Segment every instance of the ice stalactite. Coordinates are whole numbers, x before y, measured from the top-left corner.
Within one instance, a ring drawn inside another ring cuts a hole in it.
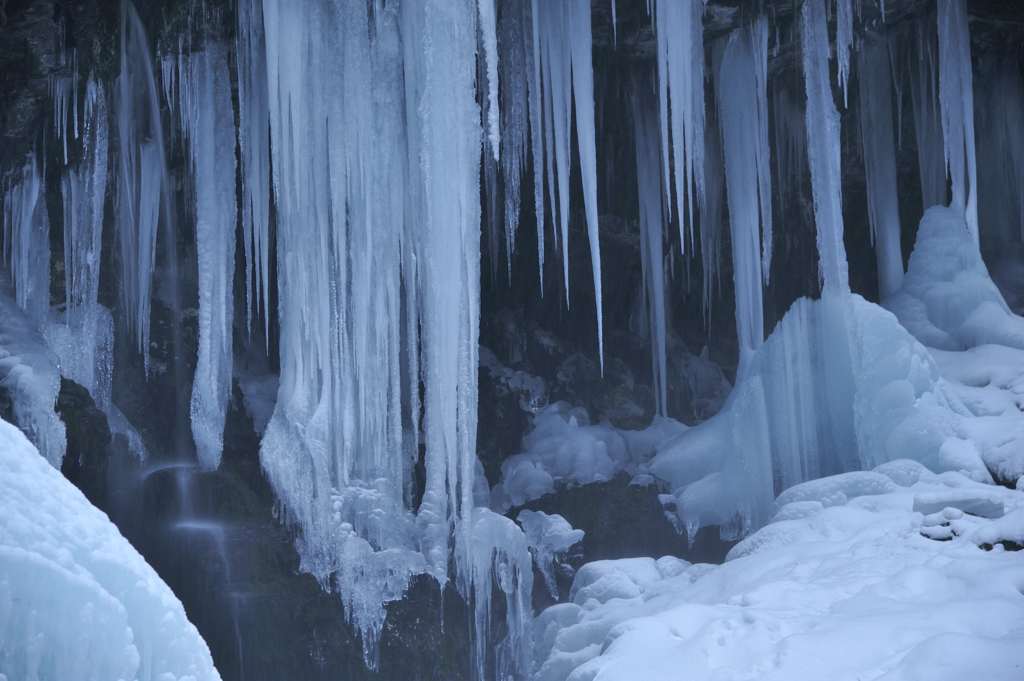
[[[808,151],[821,275],[824,289],[839,292],[849,292],[848,267],[843,236],[843,227],[840,164],[840,122],[834,103],[828,74],[829,56],[829,44],[824,0],[806,0],[801,11],[801,39],[805,88],[807,103],[805,116]]]
[[[867,189],[869,222],[876,252],[880,297],[884,299],[899,290],[902,284],[903,264],[900,236],[901,230],[899,213],[891,85],[891,73],[887,40],[882,36],[868,35],[858,53],[859,87],[859,120]]]
[[[212,469],[219,465],[223,448],[223,432],[232,383],[233,284],[235,267],[235,230],[237,217],[235,187],[235,140],[227,49],[223,46],[212,42],[201,51],[179,57],[178,89],[181,127],[188,144],[194,185],[199,304],[198,309],[198,355],[190,405],[191,427],[200,465]]]
[[[641,246],[641,259],[650,331],[653,381],[657,412],[664,417],[667,409],[667,309],[663,247],[665,218],[659,157],[659,145],[656,112],[646,104],[649,98],[638,92],[633,95],[632,106]]]
[[[251,330],[253,319],[259,311],[263,314],[265,339],[269,338],[270,313],[269,308],[270,236],[269,232],[270,212],[270,176],[269,122],[265,48],[261,3],[250,0],[241,0],[238,4],[238,28],[236,52],[239,112],[238,137],[239,141],[242,183],[242,219],[246,272],[247,328]]]
[[[4,259],[8,266],[17,305],[38,324],[45,322],[49,313],[50,254],[49,241],[49,217],[46,205],[43,178],[45,174],[41,165],[35,154],[31,154],[4,192]]]
[[[980,222],[986,226],[985,241],[987,245],[1024,240],[1024,194],[1021,190],[1024,185],[1024,128],[1021,124],[1024,119],[1024,83],[1019,62],[1014,54],[989,59],[985,64],[987,85],[977,92],[985,100],[979,105],[978,146],[979,191],[982,198],[979,202]]]
[[[497,14],[494,0],[477,0],[480,40],[485,57],[486,65],[486,81],[488,105],[486,109],[487,115],[487,133],[494,160],[498,161],[501,147],[500,136],[499,103],[498,99],[499,87],[498,41],[497,34]]]
[[[728,204],[730,217],[733,271],[735,285],[737,330],[740,347],[739,373],[744,372],[749,361],[764,340],[763,303],[762,285],[765,278],[764,269],[770,266],[770,248],[765,248],[770,242],[772,230],[771,169],[768,146],[767,85],[767,20],[762,17],[750,26],[735,30],[715,46],[714,77],[719,127],[721,131]]]
[[[937,9],[939,56],[939,95],[945,159],[952,187],[952,202],[964,210],[969,231],[978,242],[977,178],[972,70],[969,28],[965,0],[939,0]]]
[[[853,41],[854,0],[835,0],[836,31],[835,46],[837,69],[837,79],[843,93],[843,102],[845,107],[848,100],[847,95],[847,89],[850,70],[850,54]]]
[[[45,326],[44,331],[48,344],[60,358],[62,373],[90,391],[99,407],[105,410],[110,407],[113,352],[113,332],[111,312],[98,303],[104,208],[108,174],[108,113],[105,89],[101,82],[90,79],[86,86],[81,130],[82,158],[77,166],[67,169],[62,177],[64,266],[65,286],[65,313],[63,323],[51,322]]]
[[[417,2],[376,7],[371,15],[363,1],[297,3],[267,0],[263,3],[274,197],[278,217],[281,377],[277,403],[261,444],[261,461],[282,504],[301,531],[301,565],[322,581],[333,580],[349,619],[362,634],[366,661],[374,666],[388,602],[401,597],[413,575],[426,573],[447,584],[454,550],[455,580],[464,594],[492,583],[477,584],[473,564],[480,557],[473,524],[479,323],[481,110],[476,101],[478,10],[475,0]],[[413,509],[414,465],[422,444],[426,474],[422,502]]]
[[[704,142],[705,128],[703,18],[704,3],[699,0],[659,0],[655,6],[656,56],[658,76],[663,172],[665,179],[666,199],[671,206],[674,176],[676,214],[678,218],[681,246],[684,252],[693,246],[694,216],[703,198],[704,184]]]
[[[539,50],[535,50],[541,73],[541,105],[544,119],[545,157],[548,170],[548,192],[556,222],[560,227],[564,282],[567,304],[569,299],[568,240],[569,233],[571,124],[575,112],[578,152],[594,282],[599,360],[603,369],[604,359],[602,290],[598,225],[596,134],[594,112],[591,12],[589,0],[552,3],[533,1],[532,10],[535,40],[539,40]],[[532,134],[537,136],[540,130],[534,129]]]
[[[542,113],[547,110],[542,106],[543,98],[543,90],[541,74],[540,24],[532,19],[539,11],[539,4],[535,0],[530,3],[522,3],[522,10],[526,26],[523,38],[527,40],[525,51],[527,65],[525,70],[528,96],[530,135],[530,150],[532,159],[534,200],[537,242],[539,292],[542,298],[544,293],[544,275],[545,249],[544,228],[546,221],[544,194],[544,177],[545,159],[550,157],[545,153],[544,139],[545,125],[542,120],[547,120]]]
[[[117,78],[115,106],[119,154],[118,169],[116,232],[120,250],[120,289],[127,325],[148,368],[151,297],[156,255],[157,230],[162,208],[165,222],[169,229],[172,216],[164,139],[150,49],[141,21],[131,2],[122,0],[121,23],[120,71]]]
[[[504,218],[506,262],[509,278],[511,274],[511,259],[515,249],[520,213],[522,182],[524,178],[530,133],[530,124],[529,78],[523,76],[529,72],[532,56],[526,34],[530,27],[527,9],[528,3],[504,5],[499,17],[498,34],[500,103],[501,107],[501,154],[500,161],[504,192]]]
[[[914,54],[910,57],[909,80],[922,199],[922,211],[934,205],[945,204],[947,200],[947,183],[945,163],[943,157],[943,132],[940,114],[937,77],[937,54],[936,35],[929,22],[920,21],[915,27],[913,44]]]

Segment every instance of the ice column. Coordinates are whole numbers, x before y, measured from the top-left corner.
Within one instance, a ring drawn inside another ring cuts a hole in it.
[[[764,341],[762,284],[766,267],[770,265],[770,249],[765,249],[765,260],[762,260],[762,228],[765,234],[764,245],[770,244],[772,228],[770,175],[771,167],[768,148],[767,84],[767,21],[762,17],[752,25],[735,30],[716,45],[714,74],[718,116],[724,154],[727,195],[730,219],[734,278],[735,284],[737,329],[740,346],[740,372],[744,372],[751,357]]]
[[[848,268],[844,243],[841,192],[839,118],[834,105],[828,74],[829,46],[824,0],[806,0],[801,11],[801,38],[805,87],[807,102],[805,117],[808,150],[821,274],[824,289],[839,292],[849,292]]]
[[[82,160],[78,166],[67,170],[61,180],[64,218],[63,231],[66,304],[64,325],[49,325],[45,332],[48,342],[61,359],[63,373],[88,389],[100,407],[105,409],[109,406],[112,373],[112,319],[108,310],[98,304],[98,299],[105,195],[107,186],[108,132],[106,94],[101,82],[90,79],[86,85],[84,115],[82,121]]]
[[[635,141],[636,170],[641,242],[641,258],[650,327],[653,372],[657,412],[665,416],[667,407],[667,365],[666,338],[667,334],[663,234],[665,220],[659,158],[658,128],[655,110],[644,103],[648,100],[639,93],[634,93],[632,106]]]
[[[233,294],[236,212],[235,179],[236,171],[234,125],[226,47],[212,42],[204,50],[180,58],[181,72],[178,79],[182,128],[188,141],[194,185],[199,306],[198,311],[198,356],[190,404],[191,426],[200,464],[211,469],[219,465],[223,449],[223,433],[227,407],[231,392],[232,364]]]

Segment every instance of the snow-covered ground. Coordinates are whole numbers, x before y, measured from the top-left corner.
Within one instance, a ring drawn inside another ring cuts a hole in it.
[[[102,512],[98,510],[42,456],[17,428],[0,420],[0,681],[68,681],[72,679],[116,679],[144,681],[219,681],[207,645],[189,621],[179,600]]]
[[[931,681],[975,679],[1016,681],[1024,677],[1024,556],[1001,545],[1018,548],[1024,538],[1024,492],[981,483],[953,471],[936,475],[911,460],[884,464],[874,472],[841,474],[798,485],[779,497],[777,518],[736,546],[723,566],[691,565],[674,558],[604,561],[588,564],[576,574],[571,602],[550,607],[535,620],[535,647],[539,680],[730,680]]]

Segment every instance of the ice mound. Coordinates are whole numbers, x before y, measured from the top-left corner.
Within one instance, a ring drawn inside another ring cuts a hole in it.
[[[945,350],[960,350],[984,344],[997,344],[1024,350],[1024,319],[1013,314],[992,279],[966,224],[963,213],[952,207],[935,206],[927,210],[919,225],[915,244],[901,290],[885,301],[885,305],[896,314],[900,321],[916,338],[929,347]]]
[[[14,419],[36,447],[55,468],[60,468],[66,448],[66,434],[64,424],[54,410],[60,387],[60,375],[57,357],[49,350],[35,323],[16,304],[5,288],[0,293],[0,385],[8,394],[12,402]]]
[[[100,510],[91,506],[84,496],[44,460],[19,430],[0,420],[0,650],[0,678],[57,681],[72,679],[119,679],[143,681],[211,681],[219,679],[206,644],[189,621],[178,599]]]
[[[678,515],[692,538],[701,526],[719,525],[724,538],[737,539],[770,519],[777,491],[825,475],[870,468],[897,458],[911,458],[934,470],[962,470],[982,481],[990,478],[973,443],[962,438],[961,420],[969,412],[952,396],[930,354],[887,311],[855,295],[829,293],[821,300],[798,299],[752,358],[722,412],[660,448],[650,470],[668,484],[675,497]]]
[[[584,565],[575,576],[572,602],[550,606],[535,620],[536,680],[613,681],[706,680],[814,681],[821,679],[865,679],[950,681],[977,678],[1011,681],[1024,677],[1024,629],[1024,600],[1019,592],[1024,574],[1019,553],[1003,550],[1023,531],[1024,493],[973,481],[959,472],[931,473],[912,461],[896,460],[868,472],[827,477],[795,488],[780,498],[779,518],[737,545],[722,566],[691,565],[673,558],[600,561]],[[919,499],[955,499],[984,498],[998,501],[1006,513],[991,519],[959,511],[963,526],[937,542],[924,531],[938,521],[915,510]]]

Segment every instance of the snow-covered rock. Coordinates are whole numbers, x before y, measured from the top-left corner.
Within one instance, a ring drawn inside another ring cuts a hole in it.
[[[779,681],[876,679],[946,681],[979,678],[1009,681],[1024,678],[1024,564],[1021,554],[1004,550],[998,541],[1019,541],[1024,493],[977,482],[957,472],[929,473],[909,462],[894,461],[859,479],[841,475],[816,481],[780,498],[779,518],[739,543],[722,566],[690,565],[676,559],[630,559],[587,564],[577,572],[572,601],[546,609],[535,621],[537,679],[544,681],[700,679]],[[932,520],[914,509],[921,499],[994,498],[1007,510],[1000,518],[989,519],[960,512],[971,523],[969,532],[934,541],[923,532]],[[915,468],[918,480],[906,474]]]

